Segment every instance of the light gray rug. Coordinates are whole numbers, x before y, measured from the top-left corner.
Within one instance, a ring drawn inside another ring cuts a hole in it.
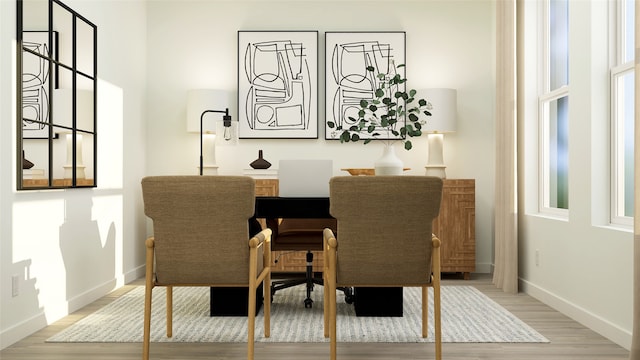
[[[549,342],[546,338],[472,286],[443,286],[441,291],[442,313],[442,342],[471,343],[514,342]],[[186,288],[174,288],[174,325],[172,338],[166,338],[165,301],[165,288],[159,286],[153,290],[151,342],[246,342],[247,330],[247,317],[209,317],[209,289],[196,287]],[[429,321],[429,336],[426,340],[421,337],[421,293],[419,288],[404,288],[404,317],[356,317],[353,306],[345,303],[343,295],[338,293],[337,328],[338,342],[433,342],[433,294],[430,288]],[[84,318],[47,340],[49,342],[141,342],[143,337],[144,287],[137,287],[103,308]],[[277,292],[272,305],[271,338],[264,338],[262,309],[256,319],[256,342],[327,342],[323,335],[323,286],[316,286],[312,296],[315,302],[312,309],[305,308],[302,301],[306,296],[304,287],[299,286]]]

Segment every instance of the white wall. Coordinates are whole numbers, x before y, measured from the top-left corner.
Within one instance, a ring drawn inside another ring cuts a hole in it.
[[[347,175],[339,168],[352,167],[371,167],[382,151],[380,144],[341,144],[337,141],[324,140],[324,53],[324,31],[406,31],[407,76],[410,88],[447,87],[458,89],[458,131],[445,137],[445,158],[448,178],[476,178],[476,209],[477,271],[489,272],[492,261],[494,172],[494,6],[492,1],[273,1],[266,2],[230,1],[152,1],[148,3],[148,101],[147,170],[150,175],[171,174],[196,174],[199,154],[198,134],[186,133],[186,95],[188,90],[203,88],[228,90],[234,99],[237,95],[237,30],[319,30],[319,139],[269,140],[240,139],[236,146],[219,146],[216,151],[220,174],[241,174],[257,156],[259,149],[263,149],[265,158],[277,167],[277,160],[287,158],[329,158],[334,160],[334,175]],[[424,175],[427,158],[426,137],[414,141],[414,149],[408,152],[398,147],[397,151],[412,174]],[[233,116],[237,120],[237,105],[235,100],[229,105]]]
[[[569,216],[565,220],[543,215],[538,212],[537,183],[538,160],[537,155],[537,109],[535,72],[528,72],[524,126],[521,133],[521,153],[519,230],[520,234],[520,272],[523,290],[600,333],[626,348],[631,348],[633,243],[632,229],[608,226],[609,157],[608,152],[609,134],[608,83],[607,32],[608,2],[580,2],[570,2],[570,34],[569,167]],[[536,68],[534,48],[528,48],[526,69]],[[526,9],[531,17],[538,9],[536,2],[529,2]],[[527,29],[535,29],[535,19],[527,16]],[[535,31],[529,39],[536,43]]]
[[[15,0],[0,0],[0,158],[4,169],[0,174],[0,339],[2,348],[106,294],[113,289],[141,276],[144,257],[145,220],[141,210],[140,179],[144,174],[146,47],[146,8],[142,1],[90,1],[66,0],[65,3],[98,26],[98,134],[98,188],[84,189],[17,192],[14,171],[16,167],[15,114],[15,4]],[[11,280],[15,274],[19,279],[19,295],[13,298]]]

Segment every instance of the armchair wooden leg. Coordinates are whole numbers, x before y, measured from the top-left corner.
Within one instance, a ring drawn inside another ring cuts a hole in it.
[[[325,339],[330,337],[330,291],[328,287],[330,286],[329,273],[330,273],[329,264],[330,261],[329,258],[331,252],[329,246],[329,239],[335,236],[330,229],[325,229],[323,232],[323,273],[322,275],[324,287],[323,299],[324,303],[323,309],[324,335]]]
[[[420,289],[422,289],[422,337],[427,339],[428,335],[428,287],[424,286]]]
[[[143,360],[148,360],[149,358],[150,334],[151,306],[152,290],[152,286],[147,285],[145,288],[145,297],[144,320],[144,324],[143,347]]]
[[[149,360],[150,331],[152,292],[154,286],[153,277],[154,239],[149,237],[146,241],[146,259],[145,282],[145,295],[143,335],[143,353],[142,360]]]
[[[167,333],[167,337],[171,338],[172,336],[172,321],[173,299],[173,287],[171,286],[167,286],[166,289],[166,309]]]
[[[268,231],[265,235],[265,240],[262,245],[263,247],[263,263],[264,269],[261,271],[266,272],[264,278],[262,282],[263,286],[264,322],[264,335],[266,338],[270,337],[270,326],[271,304],[271,265],[271,232]]]
[[[434,316],[435,342],[435,346],[436,360],[441,360],[442,358],[441,322],[441,286],[440,288],[441,280],[441,269],[440,240],[434,236],[432,240],[434,246],[432,254],[433,274],[432,282],[434,294]]]
[[[271,301],[271,274],[269,273],[266,277],[263,286],[263,291],[264,313],[264,332],[266,338],[270,337],[270,323]]]
[[[255,327],[255,321],[256,299],[256,285],[254,279],[249,286],[249,298],[248,315],[248,336],[247,340],[248,344],[248,360],[253,360],[254,356],[254,349]]]
[[[434,286],[434,322],[435,332],[436,360],[441,360],[442,356],[442,350],[441,327],[441,314],[440,291],[440,285],[438,284]]]
[[[331,281],[331,285],[328,290],[330,291],[329,295],[330,329],[330,359],[335,360],[337,356],[337,321],[336,298],[336,290],[335,281]]]
[[[257,254],[255,244],[252,247],[250,244],[250,264],[249,273],[248,296],[248,310],[247,314],[248,322],[247,351],[247,360],[253,360],[254,356],[255,321],[256,298],[257,278]]]
[[[324,301],[323,322],[324,320],[324,337],[327,338],[329,337],[329,316],[330,308],[329,301],[330,303],[329,291],[327,287],[326,288],[326,284],[328,284],[327,275],[327,269],[325,268],[323,272],[323,283],[325,284],[323,297]]]
[[[330,284],[328,288],[325,284],[325,290],[329,292],[329,327],[330,359],[335,360],[338,346],[336,337],[337,333],[337,329],[336,308],[336,290],[334,281],[329,280]]]
[[[330,360],[336,360],[337,354],[337,326],[336,324],[337,320],[336,297],[337,280],[336,265],[336,252],[337,244],[336,239],[332,237],[328,240],[329,248],[329,262],[328,281],[329,287],[324,289],[329,291],[330,335]]]

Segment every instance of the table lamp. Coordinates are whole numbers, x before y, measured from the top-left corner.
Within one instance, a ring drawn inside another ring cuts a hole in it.
[[[70,179],[73,177],[73,165],[75,163],[76,179],[86,179],[85,166],[83,160],[83,133],[76,130],[76,137],[74,143],[72,129],[61,131],[61,133],[66,135],[66,162],[63,166],[64,170],[63,178]],[[73,119],[73,94],[72,89],[55,89],[52,98],[54,120],[56,123],[65,125],[71,127]],[[76,89],[76,129],[92,131],[93,127],[93,92],[88,90]],[[75,153],[73,151],[75,145]]]
[[[446,178],[445,166],[443,158],[443,145],[444,133],[451,132],[455,132],[456,128],[457,98],[457,93],[456,89],[436,88],[420,90],[417,92],[420,98],[423,98],[432,104],[431,116],[427,118],[427,125],[423,127],[423,131],[427,132],[428,140],[428,159],[426,167],[426,176],[436,176],[442,178]]]
[[[223,137],[226,141],[231,139],[231,117],[229,113],[228,105],[230,101],[230,97],[228,92],[221,90],[214,90],[199,89],[188,91],[187,108],[187,132],[195,132],[200,134],[200,145],[199,174],[203,175],[204,168],[212,170],[211,173],[216,173],[217,169],[215,153],[215,139],[218,121],[208,122],[204,122],[205,117],[211,113],[222,113]]]

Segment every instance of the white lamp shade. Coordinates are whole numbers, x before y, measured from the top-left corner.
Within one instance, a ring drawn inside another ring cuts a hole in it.
[[[439,132],[437,133],[456,132],[457,104],[457,93],[456,89],[437,88],[417,90],[417,96],[424,99],[432,104],[431,116],[426,118],[426,126],[422,129],[430,133]]]
[[[190,132],[200,133],[200,124],[202,113],[207,110],[212,110],[223,111],[229,107],[230,101],[230,95],[228,91],[220,90],[197,89],[195,90],[189,90],[187,94],[187,131]],[[211,114],[214,119],[204,119],[202,126],[203,133],[216,134],[216,125],[219,120],[222,120],[222,114]]]

